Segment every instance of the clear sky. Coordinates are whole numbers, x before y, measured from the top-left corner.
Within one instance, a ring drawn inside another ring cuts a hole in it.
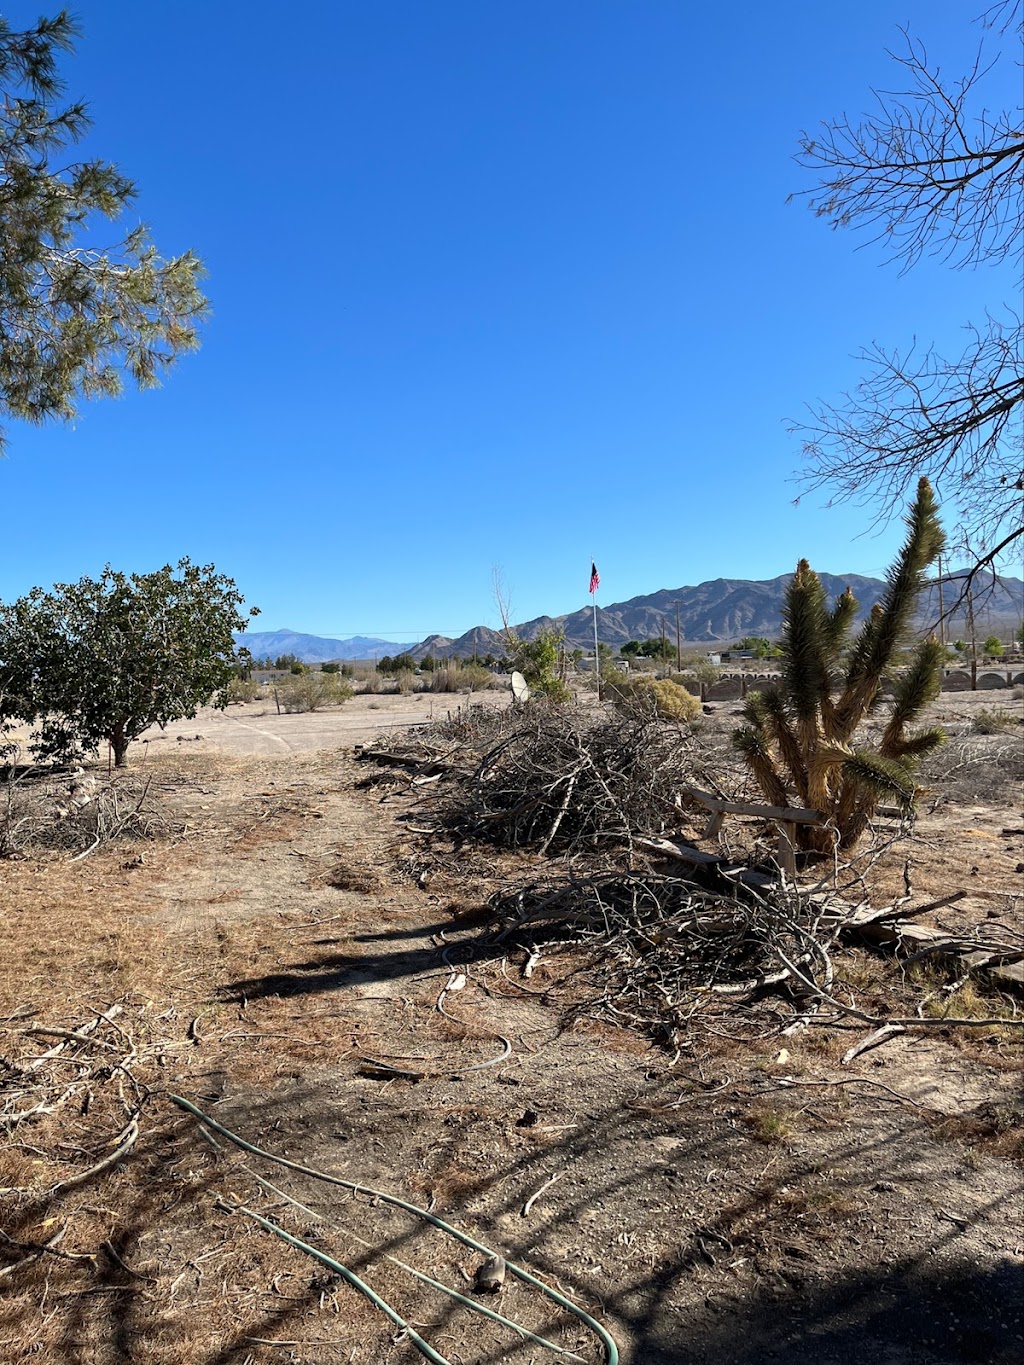
[[[293,7],[253,0],[81,0],[82,44],[63,65],[69,95],[87,98],[95,124],[86,151],[113,160],[139,183],[137,210],[165,255],[191,246],[206,260],[213,313],[198,354],[184,358],[161,391],[85,405],[74,427],[11,425],[0,487],[6,514],[0,597],[115,567],[143,572],[186,554],[231,575],[263,613],[254,628],[415,638],[497,623],[491,569],[502,567],[517,620],[585,605],[591,556],[600,568],[602,603],[717,577],[765,578],[789,571],[801,554],[827,572],[881,573],[900,533],[862,536],[866,513],[848,506],[824,512],[819,494],[792,506],[801,451],[785,420],[855,384],[859,346],[921,339],[957,351],[959,326],[1010,295],[999,271],[954,273],[927,262],[902,278],[860,234],[834,232],[786,195],[811,185],[793,159],[800,130],[870,105],[870,88],[892,88],[899,24],[908,24],[950,74],[963,70],[980,35],[963,0],[861,0],[857,5],[800,0],[715,7],[679,0],[319,0]],[[45,4],[3,4],[12,25],[32,23]]]

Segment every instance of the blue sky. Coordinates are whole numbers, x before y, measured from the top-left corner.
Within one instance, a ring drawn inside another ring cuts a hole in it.
[[[871,87],[891,87],[899,24],[908,24],[949,72],[962,71],[980,34],[953,0],[707,7],[679,0],[316,0],[299,8],[231,0],[87,0],[76,8],[85,36],[63,68],[71,95],[88,99],[95,125],[86,150],[113,160],[140,185],[136,211],[166,255],[191,246],[206,260],[213,313],[198,354],[183,359],[162,390],[84,406],[74,427],[10,425],[0,484],[7,515],[0,598],[114,566],[145,571],[186,554],[231,575],[262,614],[255,628],[408,638],[496,623],[491,570],[501,566],[517,620],[584,605],[591,557],[598,561],[602,603],[717,577],[767,578],[790,570],[801,554],[827,572],[881,573],[900,534],[862,535],[868,516],[851,506],[824,511],[820,494],[792,506],[801,452],[785,421],[857,382],[856,350],[872,341],[903,345],[915,336],[956,351],[960,325],[1010,295],[1000,271],[954,273],[927,262],[902,278],[860,234],[833,232],[786,196],[811,184],[793,160],[800,130],[869,104]],[[40,6],[5,4],[12,25],[33,22]]]

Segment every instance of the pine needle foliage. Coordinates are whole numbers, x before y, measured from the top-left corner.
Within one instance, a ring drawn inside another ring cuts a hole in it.
[[[197,327],[208,309],[199,287],[202,265],[192,251],[162,259],[140,225],[112,247],[90,245],[89,234],[105,220],[115,220],[135,198],[135,185],[115,166],[98,160],[74,161],[67,152],[91,127],[86,104],[62,102],[63,83],[58,74],[58,56],[73,50],[79,30],[66,10],[17,32],[0,16],[0,413],[39,424],[51,418],[67,420],[75,416],[77,399],[119,394],[125,373],[141,388],[154,387],[178,355],[197,346]]]
[[[880,803],[892,803],[908,811],[914,803],[916,762],[946,738],[939,728],[910,732],[924,709],[938,694],[944,651],[934,636],[917,646],[910,664],[896,677],[881,738],[873,751],[857,745],[857,732],[863,721],[881,707],[881,685],[906,641],[927,569],[939,556],[945,541],[929,480],[921,479],[906,518],[907,538],[888,575],[885,593],[852,641],[850,635],[858,604],[848,588],[829,609],[822,583],[805,559],[800,561],[788,589],[783,618],[782,675],[778,684],[750,695],[744,709],[744,722],[732,737],[770,805],[799,805],[822,811],[829,818],[826,828],[800,827],[804,848],[824,851],[851,846],[859,839]]]

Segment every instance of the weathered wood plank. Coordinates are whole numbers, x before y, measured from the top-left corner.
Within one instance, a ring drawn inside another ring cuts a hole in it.
[[[770,820],[783,820],[790,823],[820,825],[826,821],[822,812],[814,809],[791,807],[780,807],[755,803],[730,801],[717,797],[693,787],[687,787],[686,792],[696,799],[708,809],[715,812],[756,816]]]

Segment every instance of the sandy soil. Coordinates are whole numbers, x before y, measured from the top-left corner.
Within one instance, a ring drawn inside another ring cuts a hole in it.
[[[231,705],[223,711],[203,707],[195,719],[170,724],[162,731],[153,726],[137,744],[147,747],[163,744],[197,743],[218,752],[239,755],[305,753],[368,742],[390,731],[425,724],[457,713],[459,709],[474,705],[508,705],[509,697],[499,690],[469,694],[358,694],[339,707],[301,714],[277,713],[272,703],[260,702]],[[129,755],[129,761],[139,761],[137,752]]]
[[[403,783],[371,783],[350,748],[409,718],[427,719],[430,697],[353,700],[342,711],[282,717],[240,707],[170,730],[135,766],[173,837],[101,849],[82,862],[36,858],[2,865],[9,952],[0,967],[1,1054],[22,1069],[49,1044],[24,1032],[31,1024],[75,1028],[115,1001],[123,1012],[101,1040],[124,1065],[97,1072],[57,1110],[17,1124],[0,1156],[1,1270],[63,1228],[59,1246],[7,1278],[0,1341],[10,1357],[66,1362],[396,1362],[418,1359],[414,1346],[342,1281],[232,1208],[240,1200],[344,1261],[396,1306],[452,1365],[538,1361],[551,1354],[447,1301],[382,1257],[394,1256],[467,1293],[480,1256],[387,1204],[209,1144],[167,1096],[182,1093],[230,1129],[282,1156],[397,1195],[432,1211],[565,1293],[610,1330],[629,1365],[882,1362],[891,1365],[1018,1361],[1024,1348],[1021,1168],[1008,1158],[1020,1116],[1020,1047],[998,1027],[971,1036],[909,1033],[843,1068],[839,1058],[864,1027],[808,1030],[782,1044],[774,1029],[751,1041],[696,1030],[678,1058],[574,1009],[586,995],[567,956],[546,954],[528,979],[519,954],[496,958],[482,906],[491,891],[530,874],[530,858],[426,844],[416,831],[418,797]],[[916,895],[978,881],[978,914],[1010,897],[1022,851],[1020,806],[983,799],[936,806],[914,836]],[[496,1309],[590,1362],[603,1359],[592,1332],[513,1279]],[[852,952],[842,969],[875,1003],[905,1007],[911,989],[876,955]],[[139,1139],[126,1159],[73,1188],[54,1190],[110,1153],[136,1084],[144,1098]],[[955,727],[977,701],[943,696]],[[257,1174],[312,1208],[304,1214],[256,1181]],[[77,1071],[45,1068],[55,1093]],[[466,978],[439,1003],[452,971]],[[417,1072],[398,1077],[373,1062]]]

